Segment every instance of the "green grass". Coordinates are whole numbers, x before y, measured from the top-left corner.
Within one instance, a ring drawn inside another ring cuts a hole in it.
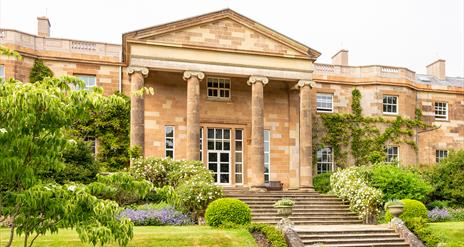
[[[255,247],[256,244],[252,236],[244,229],[219,229],[206,226],[160,226],[156,227],[147,226],[145,227],[135,227],[134,232],[134,238],[130,241],[128,246],[151,246],[168,247],[193,246],[210,247],[214,246],[229,247]],[[61,229],[58,234],[48,234],[44,236],[40,236],[35,242],[33,246],[38,247],[60,247],[93,246],[88,244],[82,244],[75,230]],[[4,246],[9,235],[8,229],[4,228],[0,228],[0,246]],[[12,246],[16,247],[23,246],[22,238],[16,236]],[[118,246],[116,243],[108,246]]]
[[[428,224],[428,227],[441,236],[443,240],[450,244],[452,243],[457,245],[452,245],[455,246],[464,246],[464,222],[441,222],[439,223],[432,223]]]

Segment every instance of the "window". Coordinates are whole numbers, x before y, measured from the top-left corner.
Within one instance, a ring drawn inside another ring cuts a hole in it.
[[[174,127],[172,126],[165,126],[165,156],[166,158],[169,157],[174,159]]]
[[[435,102],[435,119],[438,120],[448,120],[448,103],[444,102]]]
[[[230,88],[231,84],[230,79],[224,78],[218,78],[210,77],[208,78],[207,79],[207,93],[209,98],[228,99],[230,99]]]
[[[1,79],[5,79],[5,74],[4,65],[0,65],[0,77]]]
[[[269,183],[270,175],[270,131],[268,130],[264,130],[264,181],[265,183]]]
[[[384,96],[383,99],[383,113],[388,114],[397,114],[398,112],[398,96]]]
[[[386,155],[386,162],[391,163],[399,161],[399,147],[395,146],[390,146],[385,149]]]
[[[333,163],[332,148],[328,147],[326,147],[318,150],[316,155],[317,159],[317,165],[316,163],[317,169],[317,174],[319,174],[333,171]]]
[[[448,157],[448,151],[446,150],[436,150],[436,163],[438,163],[443,159],[447,157]]]
[[[331,94],[326,94],[318,93],[317,96],[317,111],[320,112],[333,112],[333,95]]]
[[[202,161],[203,151],[203,128],[200,128],[199,135],[199,146],[200,144],[199,149],[200,151],[199,156],[199,160]]]
[[[243,184],[243,130],[241,129],[236,129],[235,132],[235,183],[238,184]]]
[[[78,78],[84,81],[85,83],[85,90],[90,90],[91,88],[96,86],[96,76],[94,75],[74,75]]]

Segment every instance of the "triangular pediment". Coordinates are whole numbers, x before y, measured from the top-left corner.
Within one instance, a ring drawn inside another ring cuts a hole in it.
[[[290,57],[301,57],[310,59],[314,59],[318,57],[320,53],[277,32],[251,20],[229,9],[215,12],[162,25],[148,28],[124,34],[123,39],[124,44],[128,40],[157,44],[161,44],[204,49],[222,50],[236,52],[262,53],[263,54]]]

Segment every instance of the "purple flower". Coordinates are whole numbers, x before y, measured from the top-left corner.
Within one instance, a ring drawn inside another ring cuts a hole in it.
[[[444,209],[434,208],[428,212],[428,219],[429,217],[430,221],[435,222],[445,221],[449,219],[450,219],[450,215],[446,209]]]
[[[192,220],[186,215],[178,211],[171,207],[167,207],[169,208],[157,209],[138,210],[130,209],[126,209],[119,214],[118,219],[125,217],[130,219],[136,225],[186,225],[193,224]]]

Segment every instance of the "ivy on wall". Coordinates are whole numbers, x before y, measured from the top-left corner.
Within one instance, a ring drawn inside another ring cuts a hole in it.
[[[380,116],[363,116],[362,113],[361,99],[362,95],[358,89],[353,89],[352,96],[351,113],[321,114],[322,123],[326,133],[319,141],[319,145],[314,146],[328,146],[332,147],[334,160],[335,164],[343,167],[348,161],[348,157],[350,154],[356,166],[376,163],[385,160],[385,145],[388,143],[398,144],[403,143],[410,145],[417,151],[417,143],[412,139],[417,129],[425,129],[431,126],[422,121],[422,114],[420,109],[416,109],[416,115],[415,119],[404,118],[398,115],[394,120],[384,118]],[[317,133],[321,133],[321,131],[313,131]]]

